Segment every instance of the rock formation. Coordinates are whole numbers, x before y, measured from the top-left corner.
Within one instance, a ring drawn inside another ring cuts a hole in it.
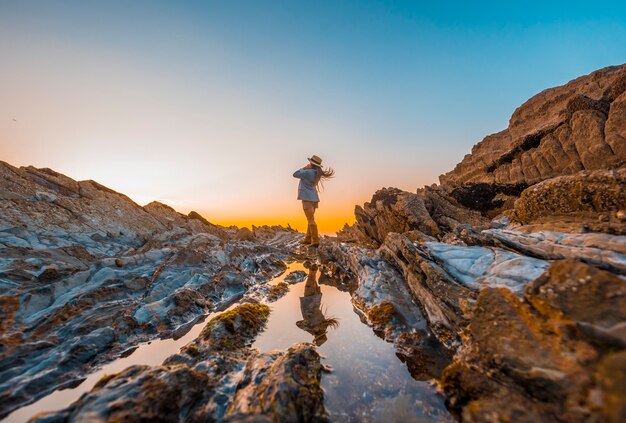
[[[0,301],[1,306],[0,357],[0,417],[54,390],[80,381],[89,370],[119,356],[139,343],[159,337],[179,336],[198,318],[237,300],[285,268],[284,263],[301,235],[295,231],[278,227],[260,228],[253,240],[237,238],[237,230],[211,224],[195,212],[186,217],[166,205],[154,202],[142,208],[125,196],[91,181],[78,182],[49,169],[19,168],[0,162]]]
[[[104,421],[240,421],[246,419],[253,421],[324,421],[323,393],[319,384],[321,373],[320,357],[312,346],[304,344],[297,345],[285,352],[260,354],[248,347],[255,336],[263,328],[270,309],[262,304],[244,304],[211,320],[197,339],[182,348],[179,353],[170,357],[160,366],[132,366],[121,372],[101,379],[93,390],[66,409],[36,417],[32,421],[43,422],[77,420]]]
[[[342,228],[336,239],[325,237],[315,259],[322,264],[320,282],[350,293],[355,313],[392,346],[415,380],[436,380],[455,418],[469,422],[521,421],[534,422],[623,422],[626,414],[626,65],[603,69],[537,95],[515,111],[506,130],[483,139],[452,171],[440,177],[441,184],[407,192],[394,188],[379,189],[369,202],[355,208],[356,224]],[[123,354],[141,342],[183,334],[209,312],[218,311],[239,300],[240,305],[213,318],[198,337],[158,366],[133,366],[102,379],[94,388],[64,410],[37,416],[36,421],[114,421],[127,419],[201,421],[318,421],[327,419],[320,382],[322,366],[314,345],[299,344],[282,351],[260,353],[249,346],[266,322],[270,302],[278,300],[307,274],[299,270],[273,286],[264,282],[285,269],[285,259],[306,257],[297,247],[301,234],[289,228],[261,226],[243,229],[213,225],[194,211],[186,216],[158,202],[141,207],[126,197],[92,181],[74,181],[49,169],[19,168],[0,163],[0,418],[53,390],[74,385],[97,366]]]
[[[339,231],[337,243],[326,243],[320,257],[330,271],[357,279],[358,288],[352,299],[385,332],[393,334],[396,314],[413,330],[431,332],[453,357],[442,372],[440,386],[449,401],[450,409],[461,421],[602,421],[617,422],[626,420],[626,215],[626,65],[601,70],[535,96],[515,111],[506,130],[483,139],[452,171],[440,177],[441,184],[409,192],[387,187],[376,192],[371,201],[355,208],[356,223]]]
[[[511,117],[508,128],[503,131],[489,136],[473,147],[472,151],[450,172],[440,177],[441,184],[467,207],[481,209],[496,209],[505,203],[510,196],[516,197],[524,188],[550,178],[574,174],[583,170],[614,169],[626,164],[626,65],[605,68],[574,80],[563,86],[548,89],[534,96],[516,110]]]

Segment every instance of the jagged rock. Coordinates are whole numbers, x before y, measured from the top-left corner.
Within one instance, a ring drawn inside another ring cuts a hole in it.
[[[284,296],[285,294],[289,292],[289,284],[286,282],[281,282],[268,288],[266,296],[267,301],[273,302]]]
[[[440,177],[441,184],[450,189],[461,186],[482,183],[506,186],[524,184],[528,186],[545,179],[575,173],[582,170],[608,169],[617,167],[626,162],[626,150],[624,133],[626,77],[626,65],[605,68],[571,81],[564,86],[548,89],[532,97],[514,112],[506,130],[489,136],[473,147],[472,153],[468,155],[450,172]]]
[[[255,235],[249,228],[243,227],[237,231],[235,237],[237,240],[248,241],[254,241],[255,239]]]
[[[476,303],[471,309],[470,323],[467,328],[467,338],[455,357],[455,362],[444,371],[442,386],[452,405],[466,421],[598,421],[609,418],[611,413],[620,413],[615,398],[626,398],[626,390],[623,385],[617,389],[614,377],[606,379],[606,374],[598,370],[598,364],[612,359],[617,343],[607,346],[605,338],[593,339],[579,327],[581,323],[609,330],[626,320],[626,281],[609,273],[580,262],[565,260],[555,263],[539,278],[529,286],[522,301],[505,289],[486,288],[481,290]],[[594,391],[604,396],[603,389],[610,393],[612,404],[601,410],[593,400]]]
[[[199,221],[204,224],[203,230],[216,236],[221,239],[231,239],[232,235],[228,231],[227,229],[218,225],[213,224],[199,214],[199,213],[192,211],[186,216],[192,220],[194,219]]]
[[[437,189],[427,187],[419,190],[415,194],[403,191],[396,188],[385,188],[376,192],[369,203],[365,203],[364,207],[356,206],[355,211],[356,222],[352,227],[348,227],[338,233],[339,239],[354,238],[359,239],[363,238],[371,240],[378,245],[384,242],[386,235],[391,232],[401,233],[410,232],[415,239],[427,240],[440,239],[447,233],[458,231],[472,226],[481,227],[488,227],[489,222],[478,213],[467,209],[457,204],[456,201]],[[355,231],[361,232],[359,236],[355,236]]]
[[[291,272],[287,275],[286,276],[284,280],[288,283],[296,283],[305,281],[307,277],[307,273],[304,271],[300,270],[296,270],[296,271]]]
[[[322,368],[319,355],[311,345],[299,344],[284,353],[254,355],[248,362],[244,372],[243,380],[238,384],[236,393],[226,415],[225,421],[240,421],[251,416],[255,418],[264,417],[269,421],[302,422],[322,422],[327,421],[327,416],[323,402],[324,393],[320,385],[321,373]]]
[[[141,342],[182,333],[199,317],[241,297],[286,268],[285,262],[302,234],[278,227],[266,228],[255,242],[238,242],[232,229],[220,228],[196,217],[185,216],[165,205],[154,202],[142,208],[125,196],[91,181],[77,182],[49,169],[17,168],[0,162],[0,297],[7,306],[0,333],[0,417],[54,390],[80,380],[96,366],[111,360]]]
[[[456,348],[458,344],[458,333],[466,323],[462,310],[466,301],[473,301],[474,292],[466,286],[457,282],[451,277],[436,263],[428,259],[428,255],[406,237],[400,234],[389,234],[380,249],[383,256],[396,267],[400,269],[408,287],[427,318],[431,330],[448,348]]]
[[[564,313],[568,318],[585,325],[585,329],[589,330],[592,326],[601,329],[605,336],[613,336],[617,343],[626,343],[626,334],[623,329],[626,324],[626,280],[612,274],[574,260],[564,260],[553,265],[548,271],[529,286],[526,295],[537,308],[545,304]]]
[[[48,422],[72,420],[107,421],[181,421],[188,422],[211,421],[239,421],[245,418],[263,421],[319,421],[324,419],[323,394],[319,383],[321,371],[320,357],[311,346],[304,344],[298,345],[288,351],[261,354],[248,347],[265,324],[270,310],[267,306],[259,304],[245,304],[211,319],[197,339],[181,348],[180,353],[170,357],[160,366],[132,366],[117,374],[103,377],[91,391],[63,410],[38,416],[30,421],[37,422]]]
[[[419,190],[414,194],[389,187],[375,192],[371,202],[355,209],[356,223],[338,232],[339,243],[324,246],[319,252],[328,269],[337,273],[351,273],[358,282],[353,301],[379,332],[392,333],[398,315],[410,315],[411,302],[397,300],[397,292],[409,292],[427,320],[429,330],[446,346],[457,351],[453,363],[444,370],[442,387],[458,417],[465,421],[620,421],[624,415],[624,378],[626,338],[626,280],[615,274],[624,274],[626,259],[625,193],[626,133],[626,65],[603,69],[559,87],[539,93],[514,112],[507,130],[484,138],[454,170],[440,177],[441,185]]]
[[[439,341],[440,337],[434,337],[428,327],[428,322],[414,298],[401,273],[395,268],[386,262],[381,252],[364,249],[360,247],[342,245],[333,241],[321,247],[322,263],[335,263],[338,272],[350,274],[358,283],[356,288],[351,292],[353,303],[360,311],[363,317],[382,337],[394,343],[399,353],[406,357],[407,362],[411,363],[410,370],[413,377],[422,380],[438,377],[443,368],[449,360],[449,352]],[[396,234],[390,233],[388,238]],[[418,356],[420,360],[413,360]]]

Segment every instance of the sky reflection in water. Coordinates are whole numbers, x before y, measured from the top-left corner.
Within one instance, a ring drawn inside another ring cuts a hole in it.
[[[276,349],[285,349],[299,342],[311,342],[319,345],[318,350],[323,358],[323,363],[332,367],[332,373],[323,375],[322,383],[325,393],[325,403],[332,420],[353,421],[453,421],[443,404],[443,400],[427,382],[417,381],[412,378],[405,366],[397,357],[393,345],[376,336],[371,328],[363,323],[353,309],[350,294],[328,285],[319,285],[317,281],[318,271],[314,278],[309,271],[307,281],[291,285],[290,290],[284,297],[271,304],[272,312],[266,329],[252,345],[264,352]],[[292,263],[286,273],[296,270],[305,270],[301,263]],[[332,324],[332,319],[336,319],[337,324]]]

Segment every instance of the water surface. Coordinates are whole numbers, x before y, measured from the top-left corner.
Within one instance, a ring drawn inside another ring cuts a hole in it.
[[[372,329],[361,321],[351,302],[350,294],[328,285],[318,283],[318,272],[310,272],[307,281],[291,285],[290,290],[285,296],[270,305],[272,310],[266,330],[258,336],[253,346],[264,352],[276,349],[286,349],[298,342],[309,342],[317,344],[319,353],[323,356],[322,363],[332,368],[332,372],[322,376],[322,386],[325,392],[325,404],[332,421],[394,421],[401,422],[424,421],[454,421],[444,406],[444,400],[429,383],[413,379],[406,367],[397,357],[394,346],[375,335]],[[301,263],[291,263],[287,271],[306,270]],[[338,325],[331,323],[335,318]],[[318,310],[313,309],[319,304]]]

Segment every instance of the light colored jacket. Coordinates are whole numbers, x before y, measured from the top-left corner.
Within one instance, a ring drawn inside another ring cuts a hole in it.
[[[319,202],[319,196],[316,187],[316,169],[299,169],[294,172],[293,177],[300,179],[298,190],[298,200],[304,200],[308,201]]]

